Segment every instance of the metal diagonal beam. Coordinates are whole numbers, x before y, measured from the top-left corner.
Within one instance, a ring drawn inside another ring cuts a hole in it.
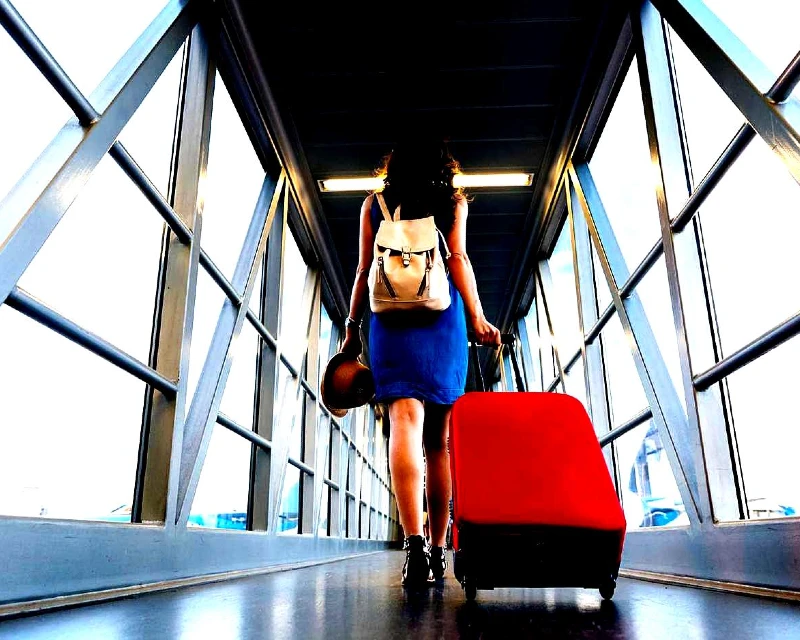
[[[698,508],[698,471],[694,466],[694,451],[679,437],[687,431],[686,418],[642,305],[635,292],[623,301],[616,283],[628,280],[628,270],[588,168],[585,164],[578,166],[569,165],[570,178],[586,221],[589,232],[609,286],[617,313],[624,329],[639,376],[674,474],[690,522],[697,523],[701,521],[701,513]]]
[[[750,124],[784,162],[796,181],[800,181],[800,101],[791,97],[779,103],[769,97],[767,92],[774,79],[774,75],[727,27],[724,23],[699,0],[654,0],[653,4],[681,38],[699,61],[747,119]],[[787,84],[796,81],[796,74],[789,74]]]
[[[286,176],[282,172],[277,181],[266,175],[233,277],[233,287],[243,292],[242,303],[237,309],[229,299],[224,302],[187,417],[184,428],[177,496],[177,515],[176,524],[183,526],[187,522],[212,432],[212,427],[216,420],[233,358],[231,347],[241,332],[250,298],[254,287],[260,259],[264,252],[270,227],[276,211]]]
[[[192,7],[198,6],[195,0],[172,0],[117,64],[89,100],[102,114],[87,127],[83,127],[77,117],[70,119],[53,141],[24,176],[0,204],[0,304],[5,300],[23,273],[59,222],[119,134],[188,35],[196,20]]]
[[[710,478],[706,475],[706,459],[713,470],[717,511],[725,519],[738,518],[739,510],[723,410],[721,403],[717,403],[714,410],[705,412],[706,433],[701,438],[701,416],[692,378],[692,363],[686,325],[691,321],[696,339],[693,345],[697,350],[703,349],[713,358],[713,345],[694,227],[680,234],[673,234],[669,210],[679,210],[690,194],[689,168],[682,136],[675,86],[676,80],[672,75],[664,23],[652,4],[647,0],[631,15],[644,107],[644,111],[652,166],[657,169],[655,183],[663,249],[665,260],[676,342],[678,350],[687,420],[672,426],[673,436],[684,445],[680,454],[692,456],[691,467],[696,475],[697,493],[696,498],[702,521],[710,521],[712,517]]]

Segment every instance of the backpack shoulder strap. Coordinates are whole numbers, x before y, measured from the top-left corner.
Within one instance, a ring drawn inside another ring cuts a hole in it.
[[[383,216],[386,221],[392,221],[388,208],[383,197],[382,193],[376,193],[375,196],[378,202]]]

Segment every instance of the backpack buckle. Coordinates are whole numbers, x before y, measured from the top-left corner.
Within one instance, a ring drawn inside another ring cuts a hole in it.
[[[410,263],[411,255],[410,247],[402,247],[402,256],[403,266],[408,267]]]

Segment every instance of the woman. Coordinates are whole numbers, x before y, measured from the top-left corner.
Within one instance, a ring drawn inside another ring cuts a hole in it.
[[[447,440],[451,405],[464,391],[467,369],[467,319],[480,343],[499,345],[500,333],[484,316],[466,246],[467,200],[461,190],[452,186],[453,175],[459,171],[459,165],[442,142],[415,141],[398,145],[386,159],[380,173],[386,179],[382,194],[390,212],[400,205],[402,220],[434,216],[435,224],[445,237],[451,253],[446,261],[451,299],[449,307],[442,311],[403,311],[392,315],[372,313],[369,330],[369,355],[376,386],[376,401],[387,404],[390,420],[389,465],[407,552],[401,580],[405,586],[419,586],[443,577],[446,568],[445,541],[448,526],[451,489]],[[363,351],[358,327],[368,300],[368,272],[373,259],[373,242],[383,214],[373,193],[363,203],[360,216],[359,264],[353,288],[342,351],[356,355]],[[431,550],[423,534],[423,490],[427,497]]]

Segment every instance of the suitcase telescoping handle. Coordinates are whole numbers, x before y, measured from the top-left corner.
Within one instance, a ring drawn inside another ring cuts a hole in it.
[[[515,347],[516,337],[512,334],[501,334],[501,346],[507,346],[511,360],[516,382],[516,387],[518,391],[525,391],[525,385],[520,370],[516,354]],[[486,391],[485,383],[481,369],[478,354],[478,347],[493,347],[493,345],[483,345],[476,342],[474,334],[471,331],[468,336],[473,367],[476,375],[477,386],[479,391]]]

